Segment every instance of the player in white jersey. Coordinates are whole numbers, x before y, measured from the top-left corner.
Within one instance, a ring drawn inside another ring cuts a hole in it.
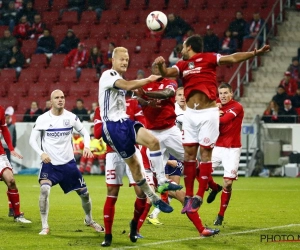
[[[77,167],[74,157],[72,142],[72,133],[73,129],[77,130],[80,134],[84,136],[84,144],[83,157],[93,157],[93,153],[89,150],[90,140],[89,134],[76,115],[64,109],[65,103],[64,93],[60,90],[54,90],[51,94],[51,100],[52,108],[37,119],[32,131],[29,142],[32,147],[41,157],[42,163],[39,175],[40,191],[39,204],[42,223],[42,231],[38,234],[46,236],[49,232],[48,218],[49,208],[49,200],[50,190],[52,186],[59,184],[62,189],[65,193],[75,190],[80,197],[82,202],[82,206],[85,213],[84,225],[93,227],[98,232],[105,232],[104,228],[98,224],[92,219],[91,208],[91,201],[86,184],[80,172]],[[40,148],[37,141],[41,141],[41,146]]]
[[[149,198],[154,206],[159,207],[162,212],[173,212],[172,207],[162,201],[154,192],[146,181],[141,172],[141,165],[135,153],[136,151],[135,143],[149,147],[151,160],[158,176],[158,184],[165,187],[162,191],[173,189],[171,190],[177,190],[183,187],[169,182],[165,176],[163,161],[161,152],[159,142],[149,131],[145,129],[141,123],[128,119],[126,112],[126,106],[125,97],[126,91],[136,89],[141,87],[160,78],[160,76],[152,75],[145,79],[128,81],[124,80],[122,76],[126,71],[129,63],[129,57],[128,50],[123,47],[118,47],[114,49],[112,56],[112,69],[104,71],[99,81],[99,100],[100,112],[103,124],[103,139],[108,144],[121,156],[129,167],[135,182]],[[131,220],[131,230],[130,237],[131,241],[135,242],[137,233],[137,224]]]
[[[179,87],[176,91],[175,100],[176,100],[175,104],[176,122],[177,127],[182,131],[183,116],[185,112],[186,108],[186,101],[184,95],[184,89],[183,87]]]

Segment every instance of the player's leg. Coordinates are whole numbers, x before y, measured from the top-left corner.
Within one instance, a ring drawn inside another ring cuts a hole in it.
[[[13,174],[12,169],[10,163],[5,155],[2,155],[0,159],[0,169],[2,173],[1,179],[2,178],[6,184],[8,189],[7,191],[7,195],[8,199],[11,203],[14,214],[14,220],[17,222],[26,223],[30,223],[32,222],[24,218],[24,214],[20,212],[20,199],[19,194]]]
[[[49,201],[50,191],[52,186],[52,182],[49,180],[40,180],[40,187],[39,206],[41,219],[42,225],[42,229],[40,233],[38,234],[42,235],[46,235],[49,234],[49,226],[48,222],[49,208]]]

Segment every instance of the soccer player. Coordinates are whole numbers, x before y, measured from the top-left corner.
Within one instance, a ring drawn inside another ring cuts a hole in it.
[[[182,131],[182,128],[183,116],[186,110],[186,101],[184,95],[184,89],[183,87],[179,87],[176,91],[175,100],[176,100],[175,104],[176,122],[177,127]]]
[[[38,154],[41,158],[42,164],[38,179],[40,184],[40,190],[39,205],[42,224],[42,229],[39,235],[45,235],[49,234],[48,214],[49,214],[49,198],[51,187],[59,184],[65,194],[71,191],[75,190],[81,199],[82,205],[85,214],[84,225],[93,227],[98,232],[105,232],[104,228],[93,220],[91,210],[92,210],[91,199],[85,181],[77,167],[74,157],[72,142],[72,130],[75,129],[84,137],[84,147],[82,155],[85,157],[92,157],[93,155],[89,148],[90,144],[90,137],[88,132],[80,121],[76,115],[64,109],[65,103],[65,97],[63,91],[56,89],[51,94],[51,100],[52,108],[45,113],[39,116],[32,130],[29,142],[32,147]],[[41,141],[41,148],[38,144],[37,140]]]
[[[263,54],[269,51],[270,47],[266,45],[259,49],[249,52],[239,52],[234,54],[221,56],[220,54],[212,53],[203,53],[203,38],[198,35],[194,35],[187,38],[183,43],[182,56],[183,60],[178,61],[174,66],[166,68],[165,59],[161,56],[155,59],[155,63],[159,66],[160,74],[165,77],[175,77],[180,76],[182,78],[187,105],[186,114],[184,117],[183,128],[184,135],[183,140],[184,149],[185,153],[184,170],[186,193],[185,205],[181,213],[197,211],[203,202],[204,193],[207,187],[208,181],[212,171],[212,164],[211,160],[212,150],[219,134],[219,111],[216,105],[217,90],[216,77],[216,67],[219,65],[238,63]],[[200,144],[200,155],[201,159],[199,175],[199,187],[195,196],[193,190],[196,174],[196,157],[198,150]]]
[[[218,88],[220,107],[220,133],[213,150],[212,157],[213,168],[217,167],[222,163],[224,168],[223,185],[223,191],[221,186],[215,183],[211,178],[209,181],[209,185],[212,190],[207,198],[207,202],[210,203],[214,201],[216,194],[222,190],[220,209],[216,219],[213,225],[222,225],[223,218],[231,197],[233,180],[236,180],[238,176],[238,170],[241,151],[241,132],[242,122],[244,115],[244,111],[242,105],[238,102],[232,99],[233,97],[233,92],[231,86],[226,83],[222,83]]]
[[[0,140],[0,180],[3,180],[7,186],[8,189],[7,192],[8,199],[12,207],[14,216],[14,221],[22,223],[31,223],[31,221],[26,219],[23,214],[20,210],[20,199],[18,190],[15,179],[14,180],[13,170],[2,145]],[[14,149],[11,138],[10,133],[7,127],[5,116],[4,108],[0,105],[0,133],[2,133],[3,137],[12,156],[22,159],[24,157],[17,153]]]

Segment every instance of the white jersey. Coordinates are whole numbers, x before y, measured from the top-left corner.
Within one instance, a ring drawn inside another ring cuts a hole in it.
[[[181,130],[182,130],[182,126],[184,114],[185,112],[176,101],[175,106],[176,122],[176,126]]]
[[[123,79],[121,75],[116,71],[111,69],[103,72],[102,76],[100,77],[99,84],[99,98],[100,114],[103,122],[110,121],[118,121],[130,117],[126,113],[126,104],[125,97],[126,91],[118,88],[114,86],[115,82],[120,79]]]
[[[74,159],[74,155],[72,141],[72,134],[73,128],[82,134],[85,134],[84,139],[85,147],[89,147],[90,143],[90,139],[89,136],[86,136],[87,131],[83,126],[78,117],[74,114],[64,109],[63,113],[58,116],[52,114],[51,110],[43,114],[38,117],[35,124],[31,135],[30,142],[31,145],[39,155],[45,152],[51,159],[51,163],[54,165],[61,165],[67,163],[73,159]],[[41,149],[37,148],[36,135],[38,132],[41,136]]]

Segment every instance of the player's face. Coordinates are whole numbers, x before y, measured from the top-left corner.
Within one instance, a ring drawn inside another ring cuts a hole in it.
[[[227,103],[232,99],[233,93],[227,88],[220,88],[219,90],[218,88],[219,97],[222,105]]]
[[[118,72],[120,74],[122,74],[126,72],[128,67],[129,60],[129,56],[127,52],[120,52],[120,51],[115,54],[113,60],[112,58],[112,63],[113,67],[112,68]]]
[[[52,97],[51,100],[52,108],[55,109],[60,110],[64,108],[65,104],[65,99],[64,95],[62,91],[56,91],[58,92],[54,92]]]
[[[182,55],[182,59],[184,60],[188,60],[189,59],[188,50],[189,48],[186,47],[186,43],[184,41],[182,51],[181,50]]]
[[[181,90],[177,90],[175,98],[176,102],[181,106],[184,106],[186,103],[185,96],[184,98],[184,93],[183,89],[179,89]]]

